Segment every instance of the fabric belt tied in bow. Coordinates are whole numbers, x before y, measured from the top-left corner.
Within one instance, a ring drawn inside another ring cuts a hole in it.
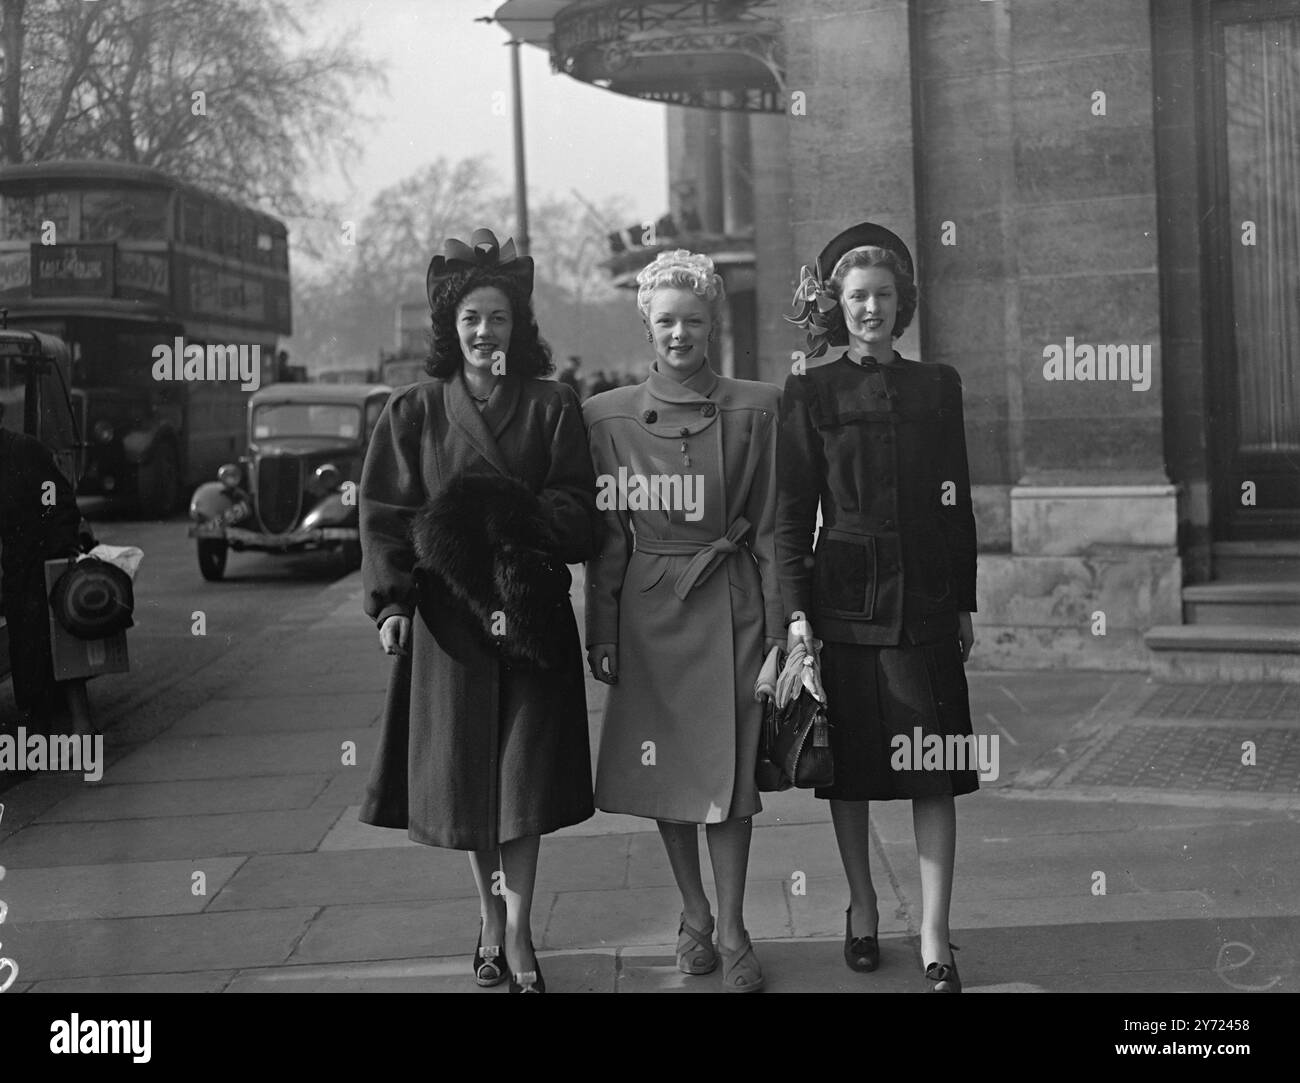
[[[750,521],[740,516],[731,525],[724,535],[702,546],[698,543],[684,540],[658,539],[637,537],[635,543],[636,551],[665,556],[691,556],[692,558],[677,579],[674,590],[679,599],[684,600],[694,588],[706,580],[729,555],[739,551],[741,542],[751,529]]]

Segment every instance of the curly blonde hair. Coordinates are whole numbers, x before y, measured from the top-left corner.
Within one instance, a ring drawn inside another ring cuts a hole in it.
[[[652,295],[660,288],[677,288],[688,289],[707,302],[713,322],[717,324],[721,317],[725,291],[722,277],[715,270],[713,261],[706,255],[691,252],[685,249],[677,249],[670,252],[661,252],[654,260],[637,274],[637,305],[643,319],[648,321]]]

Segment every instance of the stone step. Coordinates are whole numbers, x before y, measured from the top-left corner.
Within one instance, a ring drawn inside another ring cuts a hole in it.
[[[1300,541],[1256,541],[1216,542],[1212,548],[1215,581],[1282,581],[1300,584]]]
[[[1264,582],[1240,582],[1230,581],[1187,586],[1182,589],[1183,612],[1185,624],[1208,625],[1249,625],[1300,628],[1300,584],[1282,581]]]
[[[1197,624],[1152,627],[1143,638],[1152,655],[1152,675],[1164,679],[1198,681],[1278,681],[1286,683],[1300,683],[1300,629],[1266,625]]]

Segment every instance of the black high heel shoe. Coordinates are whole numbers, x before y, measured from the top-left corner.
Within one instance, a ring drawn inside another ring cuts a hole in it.
[[[481,921],[480,931],[473,961],[474,976],[476,984],[482,987],[492,987],[500,984],[509,974],[503,950],[499,945],[492,945],[485,949],[482,944],[483,925]]]
[[[545,983],[540,966],[540,961],[536,959],[535,951],[530,941],[530,950],[534,951],[535,961],[535,969],[518,973],[509,972],[509,993],[545,993]]]
[[[846,909],[846,930],[844,946],[844,955],[847,966],[856,972],[870,972],[876,970],[879,965],[880,955],[877,936],[854,937],[852,933],[851,907]]]
[[[925,975],[926,981],[934,983],[927,988],[927,992],[936,993],[961,993],[962,985],[957,969],[954,956],[952,963],[931,963],[926,966]],[[958,950],[957,946],[950,943],[950,948],[954,953]]]

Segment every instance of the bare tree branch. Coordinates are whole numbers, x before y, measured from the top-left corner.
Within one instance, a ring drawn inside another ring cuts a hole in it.
[[[24,58],[21,73],[6,65],[3,97],[5,126],[0,130],[0,151],[8,160],[86,157],[131,161],[151,165],[235,198],[259,202],[285,215],[310,211],[315,201],[300,185],[315,163],[357,156],[355,98],[360,90],[385,82],[375,62],[358,56],[347,35],[325,46],[312,45],[285,0],[127,0],[90,4],[80,0],[0,0],[0,46]],[[199,90],[206,98],[204,110],[192,104]]]

